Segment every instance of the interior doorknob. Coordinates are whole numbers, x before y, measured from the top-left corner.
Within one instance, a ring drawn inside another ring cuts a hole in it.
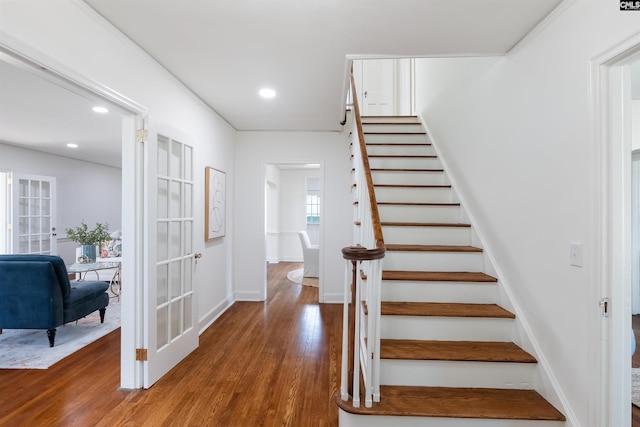
[[[367,97],[368,91],[364,91],[364,94],[363,92],[365,99]]]

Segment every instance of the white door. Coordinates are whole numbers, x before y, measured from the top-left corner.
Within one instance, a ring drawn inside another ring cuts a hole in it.
[[[394,69],[395,61],[388,59],[382,59],[380,60],[366,60],[362,61],[361,108],[361,115],[368,116],[389,116],[394,114]]]
[[[198,346],[197,311],[194,281],[193,226],[194,222],[193,201],[193,149],[181,133],[152,119],[149,127],[148,140],[145,144],[145,209],[144,222],[145,235],[145,271],[144,275],[145,303],[145,347],[147,351],[147,362],[143,365],[144,387],[148,388]]]
[[[55,207],[56,197],[56,182],[54,177],[40,176],[14,173],[11,178],[12,194],[12,217],[11,222],[12,234],[12,252],[23,254],[57,254],[56,211]]]

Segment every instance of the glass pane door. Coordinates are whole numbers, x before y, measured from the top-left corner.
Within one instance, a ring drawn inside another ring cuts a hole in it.
[[[55,200],[55,178],[20,174],[13,174],[12,181],[12,231],[12,241],[13,253],[36,254],[56,254]]]
[[[198,345],[198,337],[193,280],[194,276],[193,226],[194,222],[193,205],[194,180],[193,163],[193,149],[177,131],[152,121],[149,134],[149,141],[146,145],[148,171],[145,175],[148,183],[146,199],[148,236],[147,257],[147,326],[148,369],[145,378],[145,387],[149,387]]]

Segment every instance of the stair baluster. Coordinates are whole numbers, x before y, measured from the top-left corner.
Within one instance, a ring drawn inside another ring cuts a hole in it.
[[[365,407],[371,407],[374,401],[380,402],[380,312],[382,272],[382,259],[385,254],[384,240],[364,138],[357,100],[354,97],[354,114],[356,131],[352,133],[352,158],[355,183],[353,187],[354,193],[355,222],[359,225],[355,246],[343,248],[343,257],[347,260],[345,274],[341,394],[341,398],[346,401],[351,397],[353,406],[360,407],[360,374],[364,385]],[[353,72],[351,78],[352,91],[356,94]]]

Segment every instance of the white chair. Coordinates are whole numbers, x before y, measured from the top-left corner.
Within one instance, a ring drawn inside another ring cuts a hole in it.
[[[304,270],[303,277],[312,277],[316,278],[319,277],[319,245],[312,245],[306,231],[300,231],[299,235],[301,242],[303,251],[304,265]]]

